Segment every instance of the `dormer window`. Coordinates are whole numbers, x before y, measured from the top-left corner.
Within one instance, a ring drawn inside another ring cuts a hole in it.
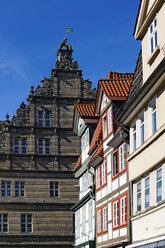
[[[155,49],[156,48],[158,44],[157,33],[157,17],[154,18],[156,19],[154,19],[149,27],[149,32],[150,48],[150,53],[152,54]]]

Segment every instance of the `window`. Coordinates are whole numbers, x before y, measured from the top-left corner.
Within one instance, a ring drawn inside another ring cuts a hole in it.
[[[15,181],[15,197],[19,197],[24,196],[24,192],[25,184],[23,181]]]
[[[144,142],[144,112],[142,112],[140,120],[140,144],[141,146]]]
[[[92,200],[90,200],[89,203],[89,232],[92,232],[93,228],[93,207]]]
[[[43,111],[38,111],[38,125],[39,127],[43,127]]]
[[[11,181],[2,181],[1,184],[1,196],[4,197],[11,196]]]
[[[96,190],[97,190],[106,185],[107,183],[107,159],[105,158],[102,164],[97,167],[96,170]]]
[[[125,170],[126,170],[126,144],[124,143],[120,145],[116,150],[112,152],[112,179],[116,177],[118,175]]]
[[[45,125],[46,127],[50,127],[51,125],[51,113],[49,112],[45,112]]]
[[[19,140],[20,139],[16,138],[14,140],[14,153],[17,154],[19,153]]]
[[[82,237],[86,235],[86,205],[83,205],[82,210]]]
[[[117,149],[114,153],[113,151],[112,157],[113,171],[113,177],[117,175],[118,173],[118,156]]]
[[[112,112],[112,106],[110,106],[108,110],[105,115],[104,115],[102,119],[103,133],[103,139],[107,138],[107,136],[109,136],[113,131],[113,127]]]
[[[110,134],[113,130],[112,116],[112,105],[108,110],[108,134]]]
[[[38,150],[39,154],[43,154],[43,140],[41,138],[38,142]]]
[[[100,210],[97,210],[97,234],[100,234],[102,231],[102,209],[98,209]]]
[[[157,114],[156,101],[156,97],[154,97],[149,104],[149,137],[153,135],[157,130]]]
[[[113,228],[119,227],[119,200],[117,200],[113,202]]]
[[[16,155],[17,154],[20,152],[23,154],[26,154],[27,152],[27,139],[25,138],[20,139],[16,138],[14,140],[14,144],[13,151]]]
[[[155,49],[156,48],[158,44],[157,31],[157,17],[155,17],[155,18],[149,27],[149,32],[150,48],[150,53],[152,54]]]
[[[101,233],[109,231],[108,230],[108,206],[106,205],[97,210],[97,234],[101,234]]]
[[[32,231],[32,215],[30,214],[21,214],[21,232],[26,233],[31,233]]]
[[[130,132],[130,155],[133,152],[144,143],[145,139],[145,121],[144,116],[145,110],[142,110],[142,111],[136,118],[131,125]]]
[[[113,229],[115,229],[122,226],[127,224],[127,194],[124,195],[113,201],[112,206],[113,206],[112,211],[113,215],[112,213],[113,219]]]
[[[149,176],[145,178],[145,208],[148,208],[150,205],[150,177]]]
[[[137,185],[137,211],[141,211],[141,182],[138,182]]]
[[[101,166],[102,171],[101,169],[102,173],[102,186],[104,186],[107,182],[107,163],[106,165],[107,160],[104,160]]]
[[[103,232],[106,232],[108,229],[108,217],[107,206],[106,206],[104,207],[103,208],[102,213],[103,215],[103,219],[102,217],[103,221]]]
[[[101,166],[98,166],[96,169],[96,189],[99,189],[101,186]]]
[[[22,144],[21,151],[22,149],[22,154],[26,154],[27,150],[27,143],[26,139],[22,139]]]
[[[133,152],[135,150],[137,145],[136,142],[136,124],[135,124],[132,129],[133,129]]]
[[[107,127],[106,114],[103,118],[103,138],[105,139],[107,136]]]
[[[50,154],[50,141],[51,140],[47,139],[45,141],[45,154],[48,154],[46,155]]]
[[[77,210],[76,213],[76,222],[75,220],[76,226],[76,238],[79,238],[80,236],[80,210]]]
[[[59,182],[50,182],[50,197],[55,198],[59,197]]]
[[[8,214],[0,214],[0,233],[3,233],[8,232]]]
[[[119,157],[120,171],[123,171],[126,167],[126,159],[125,161],[126,154],[125,147],[125,143],[123,143],[119,148]]]
[[[120,202],[120,207],[121,205],[120,210],[120,225],[122,225],[126,224],[127,220],[127,199],[126,195],[123,197],[121,197]]]
[[[156,203],[160,202],[161,200],[162,202],[162,168],[159,168],[156,172]]]
[[[104,93],[103,98],[103,108],[106,106],[107,102],[107,97]]]

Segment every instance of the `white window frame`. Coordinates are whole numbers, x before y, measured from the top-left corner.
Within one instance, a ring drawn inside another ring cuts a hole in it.
[[[113,204],[113,228],[115,228],[119,227],[119,199],[118,199],[114,201]]]
[[[0,233],[8,233],[8,214],[4,213],[0,213]]]
[[[150,206],[150,177],[149,175],[145,177],[144,180],[144,184],[145,192],[144,190],[145,198],[144,197],[145,202],[144,205],[145,209],[149,208]],[[148,194],[149,200],[148,202],[149,204],[149,205],[145,205],[147,204],[146,198]],[[149,183],[147,186],[146,184],[146,180],[149,179]],[[147,194],[146,192],[148,191],[149,193]]]
[[[103,125],[103,139],[105,139],[106,138],[108,134],[107,133],[108,129],[107,131],[107,115],[105,114],[102,119]]]
[[[112,114],[112,106],[110,106],[107,112],[107,116],[108,126],[108,134],[109,134],[113,131],[113,127]]]
[[[127,195],[126,195],[120,198],[120,225],[123,225],[127,223]]]
[[[156,188],[155,186],[156,190],[156,195],[155,193],[156,197],[156,204],[162,201],[163,197],[163,184],[162,186],[163,182],[163,175],[162,170],[163,172],[162,167],[163,166],[159,167],[156,171],[156,176],[155,174],[156,181],[155,179],[156,183]],[[157,200],[158,196],[158,183],[160,183],[161,181],[161,199],[159,201]],[[157,177],[158,173],[161,169],[161,179],[158,180]]]
[[[119,146],[119,169],[121,173],[126,167],[126,145],[124,142],[123,144]]]
[[[102,231],[102,209],[98,209],[97,212],[97,234],[101,233]]]
[[[112,157],[112,178],[116,176],[117,174],[118,176],[118,151],[117,148],[114,152],[113,150]],[[115,175],[114,172],[114,159],[113,159],[115,152],[117,156],[116,157],[116,162],[115,167],[116,165],[115,170]]]
[[[101,186],[105,185],[107,182],[107,160],[105,159],[102,164],[101,166],[102,172],[101,174],[102,178],[102,185]]]
[[[32,214],[21,214],[20,219],[21,217],[21,233],[32,233],[33,231]],[[22,221],[23,217],[24,215],[24,220],[26,221]],[[28,230],[29,228],[30,226],[30,231]]]
[[[101,186],[101,165],[99,165],[96,169],[96,189],[99,189]]]
[[[108,229],[108,208],[107,204],[104,208],[103,206],[102,213],[103,217],[102,215],[103,224],[103,232],[106,232]]]
[[[136,211],[138,212],[142,210],[142,183],[140,180],[138,183],[137,181],[136,188]],[[138,199],[140,199],[140,205],[138,205]],[[138,185],[140,185],[140,189],[138,192]],[[140,198],[139,196],[140,194]],[[139,206],[139,210],[138,208]]]
[[[157,119],[158,121],[157,114],[157,96],[158,95],[154,96],[152,100],[150,102],[148,106],[149,120],[149,137],[151,137],[157,130]],[[153,117],[154,119],[154,117],[152,116],[156,115],[156,128],[155,125]]]
[[[158,46],[158,33],[157,26],[158,28],[157,21],[157,14],[156,16],[153,20],[148,29],[149,38],[149,42],[150,54],[152,54],[157,46]]]

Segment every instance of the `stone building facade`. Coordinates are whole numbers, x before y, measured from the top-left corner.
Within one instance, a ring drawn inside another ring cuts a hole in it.
[[[95,96],[95,90],[91,90],[91,82],[82,79],[82,72],[78,67],[78,63],[72,59],[72,48],[65,38],[59,47],[57,54],[58,58],[56,62],[55,69],[52,69],[50,78],[45,78],[41,81],[43,85],[34,89],[33,85],[27,100],[29,104],[22,103],[17,111],[15,116],[10,120],[8,114],[5,121],[0,121],[0,247],[55,247],[72,247],[74,241],[73,224],[73,217],[70,208],[78,201],[78,190],[75,186],[77,182],[73,175],[72,170],[77,160],[80,150],[79,140],[77,136],[73,134],[72,128],[74,103],[93,103]]]

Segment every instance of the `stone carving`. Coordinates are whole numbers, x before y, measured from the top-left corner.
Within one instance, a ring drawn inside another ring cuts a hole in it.
[[[2,130],[1,132],[0,130],[0,154],[3,154],[5,151],[5,146],[6,136],[6,132]]]
[[[53,96],[53,85],[51,80],[45,77],[44,78],[41,82],[42,82],[42,86],[41,87],[39,86],[36,88],[35,93],[37,96]]]
[[[83,80],[82,86],[82,90],[83,96],[91,98],[90,97],[92,98],[96,96],[96,89],[91,90],[91,85],[92,83],[87,80]]]
[[[12,121],[11,121],[14,126],[29,126],[30,124],[30,107],[29,105],[25,105],[25,104],[26,103],[22,102],[19,109],[16,112],[17,116],[13,116]]]
[[[72,53],[73,51],[71,45],[67,43],[67,38],[64,38],[63,42],[60,44],[57,54],[58,58],[56,62],[55,69],[70,70],[79,70],[79,67],[77,61],[76,59],[73,63]]]

